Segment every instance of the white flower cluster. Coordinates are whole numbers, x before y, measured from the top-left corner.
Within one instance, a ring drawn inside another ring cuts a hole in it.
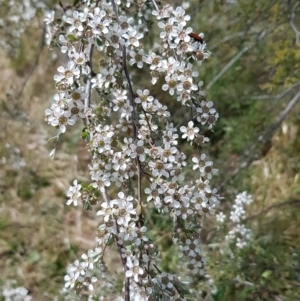
[[[31,301],[32,299],[32,298],[29,294],[28,296],[28,291],[26,288],[22,287],[10,288],[12,287],[4,287],[2,290],[1,295],[4,299],[2,300],[7,301],[20,301],[18,300],[27,301]]]
[[[83,262],[76,261],[69,269],[65,279],[65,285],[80,291],[84,288],[93,289],[93,284],[96,279],[91,272],[95,265],[100,265],[100,270],[107,270],[103,258],[106,248],[115,243],[119,249],[125,275],[129,279],[131,300],[146,300],[161,298],[168,300],[186,300],[180,291],[177,277],[163,272],[157,267],[159,253],[147,236],[148,225],[144,225],[143,208],[153,206],[163,214],[168,212],[173,219],[181,256],[186,261],[187,270],[193,274],[204,274],[205,260],[200,250],[199,223],[214,214],[219,201],[217,190],[210,187],[209,181],[218,170],[212,168],[213,163],[207,159],[205,154],[193,158],[194,169],[199,169],[199,178],[185,185],[186,155],[178,149],[178,130],[169,119],[170,115],[167,106],[151,95],[148,89],[133,90],[127,64],[141,68],[149,67],[153,85],[162,76],[166,79],[161,90],[168,91],[172,95],[176,93],[178,101],[190,108],[194,120],[189,121],[187,126],[181,126],[182,138],[186,138],[197,146],[209,140],[200,133],[200,128],[194,126],[194,121],[211,128],[217,120],[218,116],[211,101],[206,101],[204,94],[201,90],[202,82],[196,83],[197,72],[193,71],[193,62],[202,63],[210,54],[207,50],[202,34],[198,36],[192,33],[192,29],[185,27],[190,18],[181,7],[174,9],[168,5],[159,9],[154,1],[150,4],[139,1],[139,16],[147,15],[149,8],[155,8],[153,14],[158,20],[158,25],[161,30],[160,37],[163,41],[163,49],[146,55],[142,42],[143,34],[140,29],[148,24],[142,23],[143,17],[136,24],[133,18],[126,16],[126,7],[120,2],[112,0],[108,3],[96,1],[87,4],[80,10],[73,11],[72,15],[63,17],[61,30],[68,30],[63,34],[58,34],[57,43],[70,59],[66,67],[61,66],[54,78],[58,92],[54,97],[55,102],[46,111],[46,117],[49,124],[59,128],[59,134],[64,133],[67,125],[74,125],[77,118],[84,119],[86,126],[83,132],[92,158],[90,169],[91,181],[89,185],[79,184],[75,179],[67,194],[68,198],[67,205],[90,204],[90,208],[95,202],[100,202],[100,210],[96,213],[103,221],[99,227],[96,239],[97,248],[83,256]],[[102,53],[98,67],[92,64],[92,54],[96,50]],[[90,105],[91,89],[99,95],[97,105]],[[128,291],[127,279],[124,290]]]
[[[89,290],[94,290],[93,285],[97,280],[97,278],[92,276],[90,271],[93,271],[94,267],[94,263],[98,262],[102,252],[101,248],[97,248],[94,250],[89,250],[87,254],[82,254],[82,261],[76,260],[67,270],[68,274],[64,276],[65,283],[65,287],[68,288],[68,287],[73,288],[76,284],[76,288],[79,289],[85,288]]]
[[[179,252],[179,257],[183,257],[183,256],[189,259],[189,260],[186,266],[188,271],[193,275],[204,275],[205,273],[205,269],[206,259],[204,258],[202,253],[199,247],[200,243],[199,238],[200,235],[198,233],[194,233],[193,237],[191,238],[185,239],[179,247],[180,253]]]
[[[42,11],[46,9],[46,5],[44,1],[34,0],[24,0],[20,1],[12,0],[8,1],[4,0],[0,0],[1,13],[0,20],[0,27],[2,32],[6,33],[1,35],[0,46],[2,48],[8,53],[13,56],[17,55],[20,41],[21,36],[28,26],[35,24],[34,19],[38,13],[38,11]]]
[[[6,142],[3,147],[2,151],[4,156],[0,157],[0,165],[1,167],[0,178],[4,177],[4,172],[10,170],[15,170],[13,171],[19,170],[26,166],[26,163],[24,159],[19,148],[13,146]]]
[[[234,224],[225,239],[230,242],[235,241],[237,247],[241,249],[245,247],[252,236],[252,231],[243,224],[242,223],[246,217],[246,213],[245,206],[250,205],[253,201],[252,196],[246,193],[248,192],[244,192],[237,195],[231,210],[229,219]],[[226,217],[224,213],[222,212],[218,214],[217,213],[216,218],[218,222],[223,223]]]

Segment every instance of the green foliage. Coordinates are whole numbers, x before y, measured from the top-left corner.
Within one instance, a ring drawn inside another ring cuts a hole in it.
[[[278,116],[300,86],[291,87],[300,80],[300,46],[296,43],[295,35],[289,24],[290,5],[293,1],[272,1],[242,0],[230,5],[225,1],[191,1],[191,25],[196,33],[203,31],[212,57],[199,69],[200,77],[205,83],[204,90],[227,64],[245,48],[250,48],[207,90],[208,98],[215,102],[220,118],[213,133],[207,133],[211,142],[209,148],[199,150],[211,155],[215,167],[219,169],[219,178],[215,180],[216,186],[226,198],[224,202],[224,211],[228,211],[236,193],[246,189],[253,194],[254,202],[248,214],[260,212],[272,205],[292,199],[295,203],[263,212],[249,221],[255,234],[253,240],[245,249],[238,251],[223,244],[226,229],[215,231],[213,235],[202,235],[203,243],[208,245],[206,254],[211,268],[208,272],[215,281],[217,292],[213,297],[215,301],[244,301],[275,300],[294,301],[300,298],[300,241],[299,232],[300,222],[299,207],[300,191],[299,174],[300,150],[299,103],[290,113],[285,121],[288,127],[288,134],[283,134],[279,131],[269,133],[267,139],[274,141],[271,150],[262,158],[264,143],[257,144],[252,152],[247,152],[263,132],[276,122]],[[88,248],[80,243],[75,234],[71,233],[70,243],[66,247],[65,236],[77,223],[74,212],[63,208],[64,189],[56,187],[66,187],[74,178],[74,162],[71,158],[76,155],[78,132],[62,137],[59,148],[68,154],[66,158],[57,159],[55,167],[46,158],[48,149],[32,154],[27,147],[29,132],[25,131],[26,126],[18,124],[7,131],[1,131],[0,157],[7,157],[2,146],[8,138],[21,148],[21,152],[26,158],[27,168],[15,171],[2,169],[4,175],[1,179],[1,206],[6,214],[0,214],[0,251],[2,272],[0,283],[4,284],[7,279],[15,279],[32,290],[35,300],[47,300],[43,292],[55,293],[61,289],[66,265]],[[178,264],[176,251],[173,247],[169,220],[151,209],[145,212],[148,225],[154,224],[162,239],[153,241],[157,233],[150,233],[150,240],[157,245],[166,264],[161,268],[172,273]],[[41,41],[41,32],[28,29],[22,38],[10,66],[22,77],[29,74]],[[167,104],[172,114],[172,120],[178,128],[187,122],[189,115],[179,109],[178,102],[161,91],[162,80],[153,87],[153,96]],[[27,95],[20,100],[37,129],[41,129],[43,121],[34,119],[29,115],[43,114],[46,89],[51,95],[54,87],[45,85],[45,90],[39,100],[38,110],[31,100],[32,94]],[[144,89],[152,87],[148,77],[137,70],[133,78]],[[89,240],[93,235],[94,225],[90,226],[86,217],[82,217],[82,232]],[[55,66],[49,71],[44,61],[40,61],[45,83],[52,80],[52,76],[55,72]],[[185,144],[179,147],[189,155],[200,151]],[[199,276],[193,278],[193,286],[202,290],[203,277]],[[1,99],[1,111],[7,111],[11,104],[3,95]],[[118,292],[122,290],[122,280],[120,276],[114,290]],[[207,234],[215,230],[216,225],[212,224],[202,231]],[[234,173],[240,161],[246,164],[246,168]],[[219,243],[220,247],[212,250],[208,247],[212,243]],[[82,139],[88,139],[84,128],[81,133]],[[195,177],[192,170],[186,178]],[[71,166],[68,171],[66,180],[66,166]],[[289,89],[282,97],[276,97]],[[259,156],[251,157],[254,152]]]

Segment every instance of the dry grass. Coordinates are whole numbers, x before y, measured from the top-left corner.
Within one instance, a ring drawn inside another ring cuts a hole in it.
[[[20,99],[15,99],[31,69],[28,69],[23,77],[18,77],[15,71],[11,68],[9,59],[2,52],[0,64],[4,80],[0,82],[1,100],[2,110],[0,124],[1,130],[0,143],[1,172],[0,183],[1,187],[0,208],[0,254],[1,258],[0,267],[1,271],[0,284],[12,279],[16,279],[19,285],[28,288],[35,300],[40,300],[44,292],[55,292],[63,286],[63,278],[67,264],[94,246],[94,239],[98,222],[95,218],[95,212],[83,212],[82,208],[70,208],[65,206],[65,193],[73,179],[77,177],[85,182],[88,178],[87,168],[77,163],[84,161],[88,162],[89,156],[83,143],[76,144],[77,135],[76,130],[67,135],[59,144],[55,161],[48,158],[52,146],[46,143],[54,132],[46,124],[44,120],[44,110],[49,104],[50,97],[55,93],[52,79],[56,68],[53,63],[48,63],[49,50],[44,49],[37,67],[27,83]],[[11,170],[12,163],[16,162],[16,156],[14,150],[19,149],[17,156],[23,158],[27,165],[17,170]],[[116,266],[115,256],[112,252],[107,265]],[[13,86],[12,96],[6,97],[7,92]],[[20,115],[18,111],[26,113]],[[6,142],[10,145],[8,149]]]
[[[300,204],[300,151],[299,153],[300,146],[298,138],[299,132],[299,126],[293,123],[286,123],[285,121],[279,131],[274,135],[272,143],[273,145],[267,155],[260,160],[253,163],[251,167],[251,190],[255,201],[251,208],[252,214],[256,215],[252,220],[258,231],[263,227],[268,227],[274,222],[274,231],[280,225],[280,221],[285,221],[284,229],[278,228],[285,231],[277,234],[290,241],[294,245],[300,245],[300,234],[299,230],[300,220],[299,212]]]

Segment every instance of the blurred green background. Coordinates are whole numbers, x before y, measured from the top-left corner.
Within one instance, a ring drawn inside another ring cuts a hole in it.
[[[236,194],[245,190],[252,195],[254,202],[248,207],[246,225],[252,229],[254,236],[250,244],[242,250],[230,249],[225,243],[224,239],[230,225],[218,228],[213,220],[204,227],[202,240],[210,268],[208,272],[214,281],[217,292],[212,299],[218,301],[257,301],[261,300],[292,301],[300,300],[300,131],[300,3],[296,0],[202,0],[189,2],[188,12],[191,16],[190,25],[196,33],[204,32],[208,47],[212,55],[198,70],[209,100],[213,101],[220,117],[213,131],[204,133],[210,138],[210,143],[203,151],[211,157],[220,174],[211,181],[224,197],[220,209],[228,214]],[[24,2],[19,0],[12,3],[0,1],[0,67],[2,75],[0,85],[0,238],[0,288],[10,280],[15,280],[17,286],[24,286],[35,300],[51,300],[62,289],[66,266],[94,246],[94,236],[98,222],[95,217],[95,211],[89,212],[65,206],[65,193],[75,176],[81,181],[87,181],[89,156],[84,144],[80,139],[80,126],[69,130],[57,146],[56,157],[53,161],[47,156],[54,145],[45,142],[55,134],[55,130],[47,126],[44,120],[44,110],[50,106],[52,96],[55,92],[53,78],[57,67],[67,61],[57,50],[51,51],[43,44],[44,31],[42,6],[57,7],[57,1],[42,2],[31,1],[34,11],[28,19],[20,17],[16,22],[12,17],[20,11],[16,8]],[[172,120],[178,127],[189,120],[188,112],[161,90],[161,83],[151,86],[147,77],[141,77],[138,70],[132,69],[135,88],[151,88],[152,95],[167,104],[172,114]],[[162,238],[157,241],[163,258],[168,262],[162,267],[167,271],[176,273],[177,265],[176,252],[169,248],[172,238],[167,234],[173,230],[154,210],[152,218]],[[207,295],[207,289],[203,289],[203,280],[200,276],[193,279],[193,287],[199,291],[198,300]],[[117,273],[116,253],[112,252],[108,260],[108,268]],[[186,143],[180,147],[189,155],[196,151]],[[161,1],[175,5],[181,5],[180,1]],[[186,176],[192,178],[196,175],[189,170]],[[154,37],[158,35],[157,27],[153,26]],[[151,43],[153,38],[146,37],[146,45]],[[113,294],[104,300],[116,300]]]

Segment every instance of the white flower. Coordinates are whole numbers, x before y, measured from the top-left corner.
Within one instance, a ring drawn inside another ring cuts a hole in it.
[[[69,31],[71,32],[76,29],[76,30],[81,31],[83,31],[84,30],[83,23],[84,22],[86,21],[86,15],[80,12],[76,11],[73,12],[73,17],[70,17],[66,19],[66,22],[72,25],[69,27]]]
[[[148,186],[145,190],[145,192],[148,196],[147,197],[147,202],[153,200],[156,207],[161,207],[161,201],[160,194],[164,193],[163,192],[163,191],[157,183],[153,182],[150,187],[149,189]]]
[[[118,242],[121,244],[123,244],[124,241],[133,241],[137,236],[137,232],[136,232],[138,229],[135,222],[131,222],[127,227],[121,226],[120,228],[120,232],[118,236]]]
[[[224,223],[225,221],[226,215],[222,212],[218,213],[220,214],[216,214],[216,219],[218,223]]]
[[[174,126],[173,128],[173,123],[169,124],[167,124],[166,128],[167,129],[163,131],[163,142],[164,144],[168,142],[172,145],[177,145],[178,143],[177,138],[178,140],[178,134],[176,132],[177,130]]]
[[[157,55],[153,52],[145,59],[145,61],[146,63],[151,65],[150,68],[152,70],[158,69],[161,65],[161,57]]]
[[[161,160],[164,162],[171,162],[169,163],[175,162],[175,157],[178,150],[175,146],[170,146],[172,145],[168,142],[166,143],[165,144],[163,151],[162,149]]]
[[[142,103],[142,104],[148,101],[149,102],[153,102],[154,97],[148,94],[150,93],[148,89],[146,89],[143,91],[139,89],[138,88],[137,93],[138,97],[135,98],[135,103]]]
[[[171,16],[171,12],[173,12],[173,8],[169,5],[167,5],[169,4],[165,5],[158,11],[154,10],[153,12],[152,10],[152,14],[159,20],[163,18],[169,18]]]
[[[93,183],[92,182],[92,186],[98,189],[100,190],[98,191],[104,192],[106,187],[108,187],[112,184],[111,183],[109,179],[109,176],[107,174],[103,174],[103,175],[100,176],[100,175],[95,179],[93,179],[97,181]]]
[[[77,179],[76,178],[73,182],[73,185],[75,186],[70,186],[70,187],[66,195],[70,198],[69,199],[66,204],[69,205],[72,203],[74,203],[74,206],[77,206],[79,201],[81,200],[81,194],[80,189],[81,191],[81,185],[77,183]]]
[[[172,289],[173,288],[173,284],[174,276],[170,274],[163,272],[160,275],[160,281],[163,289],[168,288],[168,289]]]
[[[160,160],[156,160],[155,162],[151,161],[148,164],[148,165],[152,171],[152,175],[155,177],[162,176],[169,177],[169,173],[167,171],[167,164],[165,164]]]
[[[58,82],[64,79],[68,80],[67,81],[70,85],[73,84],[74,78],[74,77],[78,78],[80,74],[80,71],[75,62],[71,61],[69,61],[66,69],[64,66],[60,66],[57,70],[61,73],[59,75],[55,75],[54,78],[54,80]]]
[[[139,280],[139,275],[142,275],[144,271],[143,270],[139,265],[139,263],[138,259],[130,257],[127,260],[126,264],[128,268],[128,269],[126,272],[126,277],[133,277],[134,279],[134,281],[138,282]]]
[[[180,65],[180,62],[178,61],[173,57],[168,57],[168,60],[163,60],[162,63],[162,67],[160,68],[162,72],[166,72],[168,76],[169,75],[175,73],[178,69]]]
[[[135,64],[136,63],[138,68],[142,68],[143,67],[143,63],[145,60],[144,51],[143,49],[139,49],[137,53],[134,51],[130,51],[131,60],[130,58],[129,63],[131,66]]]
[[[192,29],[193,28],[189,27],[185,29],[183,25],[179,24],[175,29],[177,31],[177,35],[174,41],[175,44],[179,44],[182,40],[183,41],[187,43],[190,41],[190,37],[189,34],[192,33]]]
[[[76,279],[81,275],[85,275],[85,266],[86,266],[84,262],[79,262],[79,260],[77,260],[73,263],[75,264],[69,268],[70,271],[74,273],[75,273],[75,277]]]
[[[65,284],[65,288],[73,288],[75,284],[76,280],[75,274],[72,272],[71,271],[70,275],[65,275],[64,278]]]
[[[193,157],[192,160],[195,164],[193,166],[193,170],[200,169],[200,171],[204,170],[204,169],[206,165],[206,159],[205,161],[206,156],[205,154],[201,154],[200,159],[200,161],[197,157]]]
[[[143,226],[139,229],[139,227],[136,232],[137,233],[137,237],[134,239],[134,243],[137,247],[138,246],[143,242],[147,242],[148,240],[148,239],[144,234],[146,233],[147,229],[147,227]]]
[[[198,246],[199,245],[199,241],[196,239],[192,240],[190,239],[186,239],[185,244],[183,247],[183,250],[187,252],[187,256],[191,256],[194,257],[198,254],[201,254],[201,252]]]
[[[85,91],[84,87],[80,87],[75,90],[71,92],[70,92],[69,96],[75,104],[76,103],[78,102],[76,101],[81,101],[81,103],[83,102],[88,95]]]
[[[59,39],[58,40],[61,48],[61,52],[64,53],[66,53],[68,51],[69,54],[75,51],[75,49],[73,45],[67,40],[66,39],[64,35],[59,35]]]
[[[101,205],[101,206],[103,209],[98,211],[97,214],[98,216],[102,216],[103,214],[104,218],[104,221],[107,222],[108,222],[110,218],[113,214],[113,208],[110,206],[111,205],[105,202],[104,201]]]
[[[213,102],[211,101],[207,101],[209,102],[202,101],[199,108],[197,108],[197,111],[201,117],[204,114],[206,114],[206,116],[212,115],[216,113],[216,111],[213,107]]]
[[[123,225],[128,228],[128,225],[132,218],[131,215],[136,215],[136,208],[135,210],[132,203],[133,197],[131,196],[125,197],[124,193],[119,191],[118,195],[118,199],[113,199],[115,200],[110,201],[110,205],[113,211],[113,213],[116,217],[117,218],[117,222],[119,225]]]
[[[198,77],[199,75],[200,74],[196,71],[193,71],[192,69],[193,65],[190,63],[186,64],[183,60],[178,68],[179,71],[183,73],[183,75],[187,78]],[[201,89],[201,84],[200,86],[198,85]],[[203,83],[202,81],[201,83]]]
[[[158,26],[163,30],[160,34],[160,38],[163,39],[167,38],[171,39],[172,37],[176,37],[176,33],[177,35],[174,25],[173,27],[174,21],[173,17],[172,19],[171,17],[166,23],[162,22],[158,22]]]
[[[95,260],[99,254],[101,249],[96,251],[92,250],[88,250],[88,254],[84,254],[81,256],[84,261],[85,259],[85,264],[87,268],[92,270],[94,267],[94,262],[97,260]]]
[[[174,93],[177,87],[178,77],[179,76],[175,73],[170,76],[167,75],[165,78],[166,84],[165,83],[162,87],[162,90],[165,91],[169,90],[169,94],[172,95],[174,95]]]
[[[152,85],[155,85],[157,82],[160,76],[160,72],[156,71],[158,70],[154,70],[150,72],[151,76],[151,81]]]
[[[177,7],[175,11],[174,9],[172,13],[174,14],[174,15],[176,19],[176,22],[183,26],[185,26],[187,21],[191,20],[189,15],[185,15],[185,11],[184,8],[183,8],[179,6],[180,7]]]
[[[98,280],[97,279],[96,277],[92,277],[89,271],[87,271],[86,276],[83,280],[82,283],[82,285],[86,286],[91,292],[94,288],[92,283],[94,283]]]
[[[132,158],[136,158],[136,156],[138,156],[140,161],[143,162],[145,161],[145,151],[144,144],[143,140],[139,140],[135,143],[137,144],[132,144],[130,145],[131,151],[130,157]]]
[[[78,53],[79,52],[74,53],[73,58],[73,59],[77,65],[82,65],[86,63],[86,57],[84,53],[82,52]]]
[[[194,128],[194,124],[193,121],[191,121],[188,123],[188,127],[182,126],[180,128],[181,132],[185,133],[182,136],[183,139],[187,137],[188,137],[188,140],[193,140],[195,138],[195,134],[199,132],[199,128],[197,127]]]
[[[121,108],[123,108],[127,99],[127,91],[125,90],[116,90],[112,92],[114,99],[112,100],[115,105],[113,108],[113,111],[117,111]]]
[[[104,84],[104,85],[107,89],[110,84],[111,83],[115,83],[116,79],[114,75],[115,69],[113,68],[111,68],[108,70],[104,68],[102,69],[101,70],[101,75],[99,75],[99,81]]]
[[[103,18],[106,16],[106,12],[102,10],[99,14],[100,15],[95,15],[94,19],[90,21],[88,23],[92,30],[95,35],[104,35],[108,33],[109,32],[108,27],[110,24],[110,18]],[[95,10],[99,8],[97,6]]]
[[[172,182],[182,182],[184,179],[184,175],[182,173],[182,165],[178,163],[176,166],[174,166],[170,173],[170,174],[172,177]]]
[[[196,91],[198,90],[198,86],[197,85],[193,83],[193,81],[192,77],[187,77],[184,75],[180,75],[182,76],[179,76],[180,83],[177,86],[177,88],[178,92],[182,92],[186,91],[187,92]]]
[[[60,117],[59,114],[55,112],[54,115],[56,118],[57,116],[57,125],[59,125],[59,129],[60,133],[64,133],[66,130],[66,125],[74,125],[75,123],[75,116],[71,116],[70,118],[66,118],[68,117],[61,115]]]
[[[213,169],[212,166],[213,166],[213,162],[211,161],[207,161],[205,160],[206,156],[205,154],[201,154],[200,161],[197,157],[193,157],[192,160],[195,164],[193,167],[193,170],[198,169],[198,167],[201,175],[201,177],[203,177],[209,179],[213,178],[211,177],[219,171],[217,169]]]
[[[75,120],[78,118],[76,117],[83,118],[81,119],[85,118],[85,108],[84,104],[80,101],[77,101],[75,104],[72,99],[68,99],[66,102],[68,109],[65,108],[64,112],[64,116],[68,118],[70,118],[70,117]]]
[[[125,32],[131,28],[132,28],[131,24],[134,23],[134,18],[125,16],[121,16],[119,17],[120,21],[120,27],[123,32]]]
[[[178,216],[183,219],[187,219],[188,216],[192,216],[194,214],[194,210],[190,208],[190,203],[188,202],[182,202],[182,206],[181,207],[176,209],[175,212],[176,216]]]
[[[127,48],[130,44],[131,45],[135,47],[139,47],[139,39],[143,38],[143,34],[139,33],[134,29],[129,27],[128,34],[126,33],[122,35],[127,41],[126,41],[125,45]]]

